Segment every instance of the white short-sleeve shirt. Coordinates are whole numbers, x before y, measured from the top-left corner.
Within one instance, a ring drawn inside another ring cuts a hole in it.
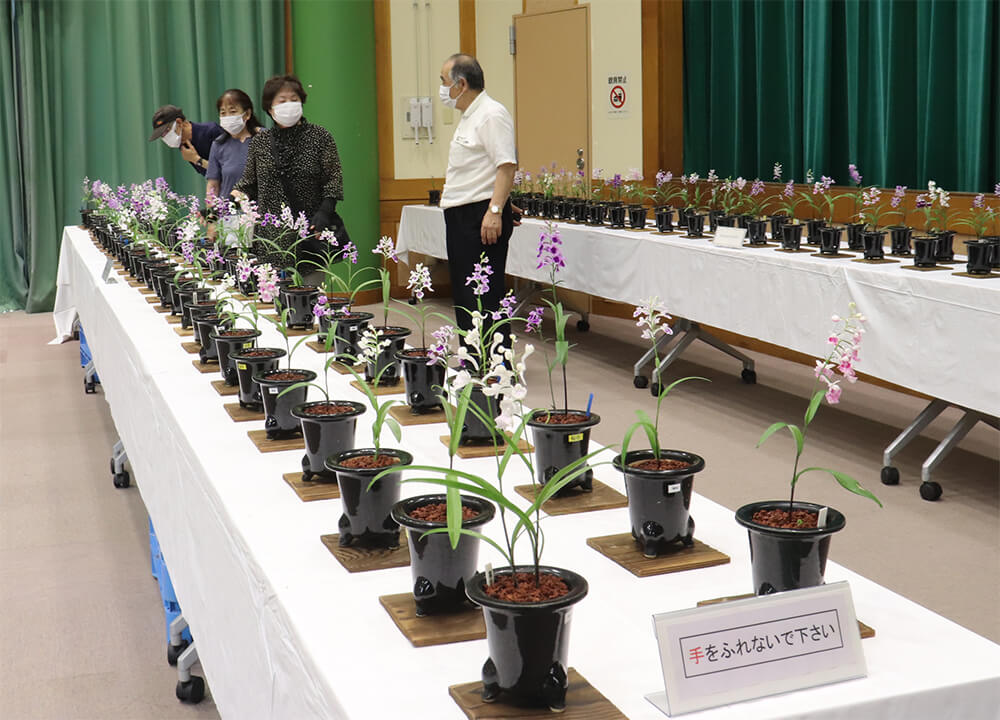
[[[490,97],[483,90],[463,113],[457,125],[450,145],[448,164],[440,205],[445,208],[463,205],[492,198],[498,167],[506,163],[517,163],[513,122],[510,114],[503,105]]]

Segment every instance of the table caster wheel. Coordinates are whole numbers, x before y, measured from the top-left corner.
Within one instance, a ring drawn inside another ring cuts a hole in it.
[[[176,688],[176,697],[182,702],[195,704],[200,702],[204,699],[205,687],[204,679],[198,676],[193,676],[187,681],[178,681]]]
[[[884,466],[881,471],[881,482],[885,485],[897,485],[900,481],[900,476],[897,468],[890,466]]]
[[[590,323],[586,320],[582,319],[577,322],[576,327],[579,332],[588,332],[590,328]]]
[[[654,397],[659,397],[661,389],[661,385],[659,382],[655,382],[650,385],[650,394]]]
[[[926,481],[921,484],[919,491],[922,498],[927,501],[936,501],[942,496],[942,489],[939,483],[932,481]]]
[[[646,388],[649,384],[649,380],[644,376],[639,375],[633,378],[633,384],[635,388],[640,389]]]
[[[756,382],[757,379],[755,370],[745,369],[741,372],[741,380],[746,384],[752,385],[757,383]]]
[[[84,377],[84,384],[85,394],[96,394],[96,383],[93,381],[89,381]]]
[[[114,487],[119,489],[128,488],[130,485],[130,477],[127,471],[123,470],[122,472],[114,474],[113,481]]]
[[[181,644],[176,646],[172,645],[168,645],[167,652],[167,661],[170,666],[176,666],[180,655],[189,646],[189,642],[183,638]]]

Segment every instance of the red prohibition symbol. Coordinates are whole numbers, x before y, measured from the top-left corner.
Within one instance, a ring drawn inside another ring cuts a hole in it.
[[[620,109],[624,106],[626,99],[626,95],[624,87],[621,85],[616,85],[612,87],[610,94],[610,101],[613,108]]]

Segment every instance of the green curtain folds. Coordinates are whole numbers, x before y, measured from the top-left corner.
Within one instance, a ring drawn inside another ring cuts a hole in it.
[[[974,192],[992,191],[1000,176],[1000,4],[992,0],[684,0],[685,79],[684,140],[685,169],[703,174],[711,167],[720,175],[771,178],[773,162],[783,162],[785,179],[803,180],[808,168],[848,184],[847,164],[857,163],[867,185],[923,187],[932,179],[945,189]]]
[[[83,0],[77,2],[13,0],[5,3],[0,76],[5,102],[0,157],[5,172],[1,182],[0,229],[0,311],[24,307],[30,312],[52,309],[62,226],[78,222],[82,182],[85,175],[119,185],[162,176],[179,192],[204,195],[205,181],[180,156],[159,142],[149,143],[152,112],[167,102],[182,107],[189,121],[209,121],[217,118],[216,99],[228,87],[242,87],[257,103],[264,80],[284,69],[284,15],[283,0]]]

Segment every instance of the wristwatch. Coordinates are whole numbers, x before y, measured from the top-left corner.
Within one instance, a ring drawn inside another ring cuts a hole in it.
[[[491,205],[490,210],[491,214],[499,214],[501,209],[500,206],[496,205]]]

